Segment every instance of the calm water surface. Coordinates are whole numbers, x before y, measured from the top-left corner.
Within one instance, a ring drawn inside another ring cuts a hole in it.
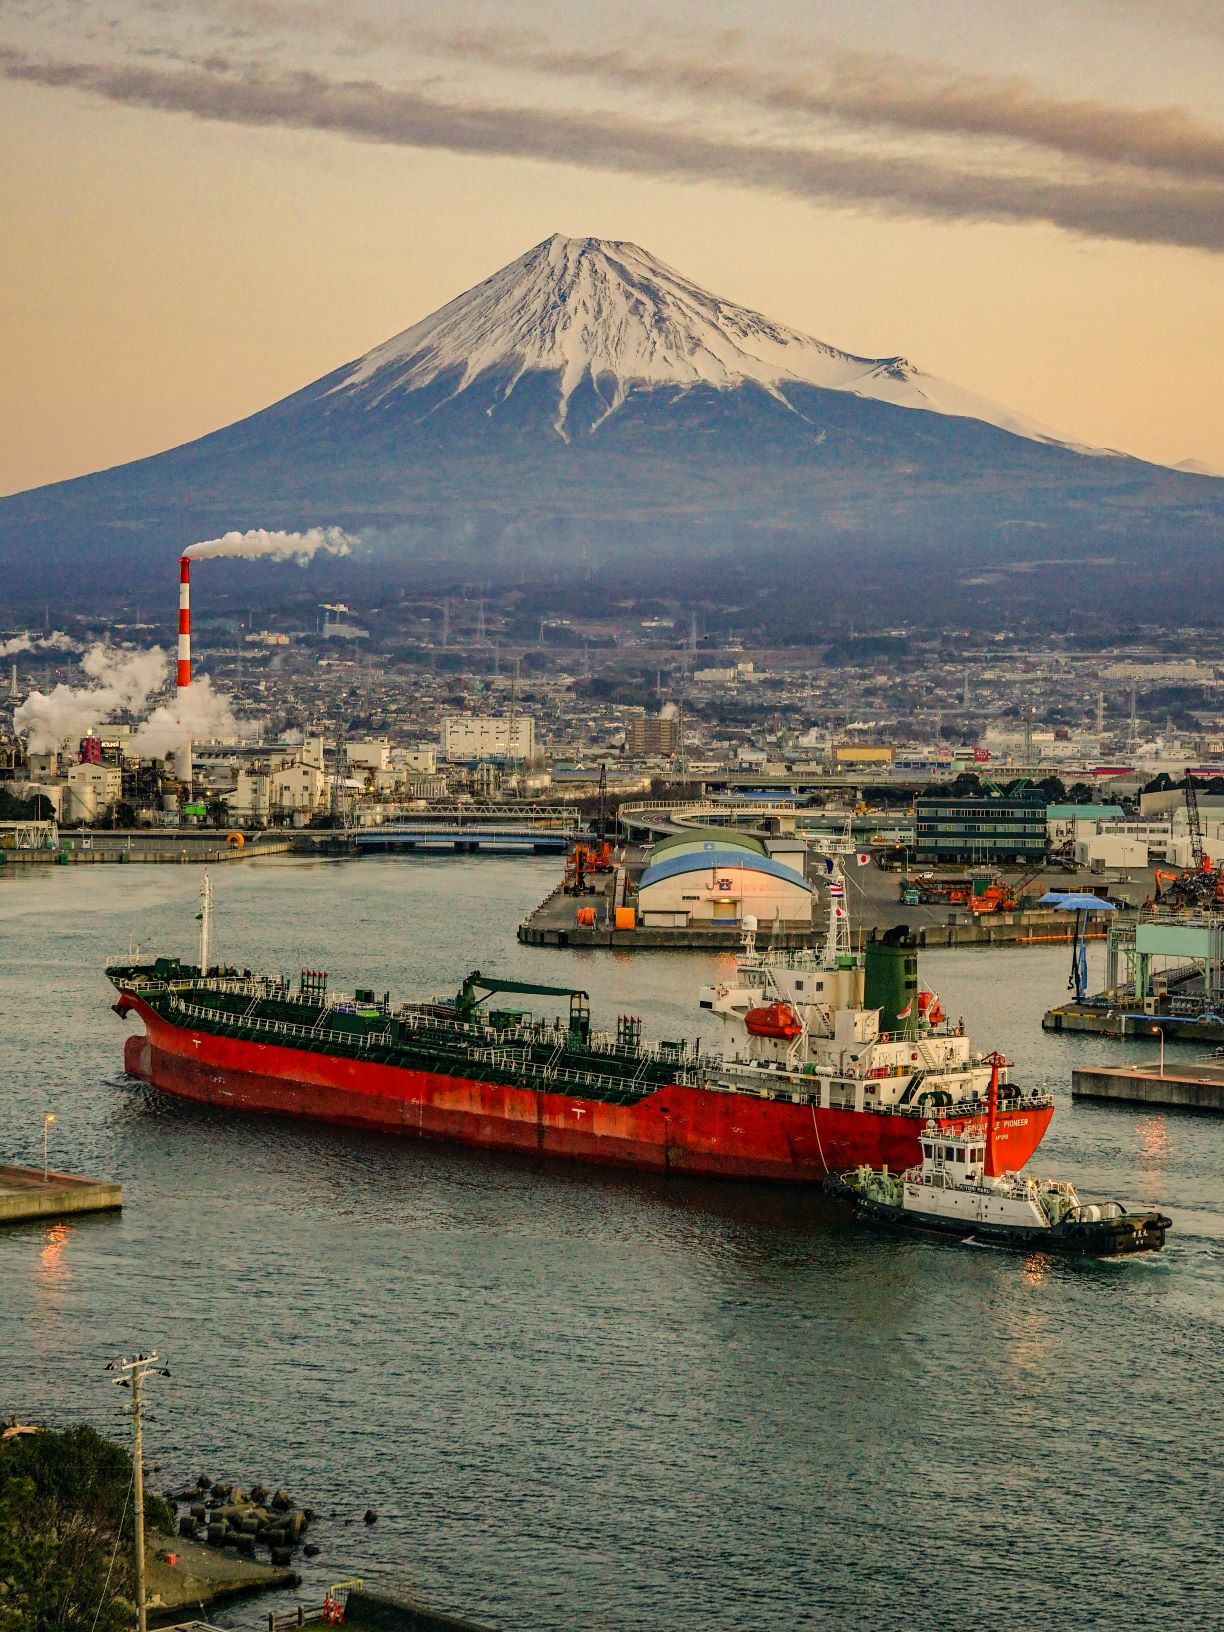
[[[1163,1207],[1177,1224],[1163,1256],[1117,1265],[1080,1264],[864,1233],[807,1193],[617,1176],[279,1121],[238,1119],[165,1100],[121,1076],[123,1035],[101,968],[137,940],[148,950],[191,951],[198,870],[131,866],[0,878],[0,1150],[9,1160],[41,1161],[41,1115],[55,1111],[53,1162],[123,1181],[123,1215],[0,1233],[0,1413],[123,1429],[103,1368],[110,1356],[155,1344],[174,1374],[158,1385],[146,1443],[164,1484],[196,1475],[281,1482],[324,1515],[308,1590],[353,1573],[500,1626],[540,1629],[1000,1628],[1167,1629],[1223,1626],[1218,1407],[1224,1382],[1224,1122],[1199,1115],[1071,1105],[1070,1065],[1136,1056],[1105,1040],[1044,1037],[1039,1015],[1065,988],[1067,953],[1052,949],[928,953],[923,973],[979,1041],[1004,1047],[1022,1079],[1055,1087],[1060,1107],[1035,1165],[1090,1192]],[[469,968],[588,987],[599,1023],[633,1010],[656,1036],[698,1035],[695,992],[717,960],[518,948],[513,929],[552,881],[556,863],[478,858],[452,862],[389,858],[330,864],[284,858],[217,871],[216,956],[250,966],[329,968],[334,980],[417,996],[454,989]],[[216,1617],[231,1626],[258,1624],[252,1608]]]

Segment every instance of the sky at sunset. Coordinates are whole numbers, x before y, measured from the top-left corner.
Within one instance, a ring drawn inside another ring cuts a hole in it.
[[[1192,458],[1224,473],[1224,0],[773,0],[770,5],[675,0],[671,4],[369,0],[6,0],[0,12],[0,492],[7,493],[156,452],[243,417],[397,333],[553,232],[632,240],[709,289],[856,354],[897,355],[1082,441],[1169,463]]]

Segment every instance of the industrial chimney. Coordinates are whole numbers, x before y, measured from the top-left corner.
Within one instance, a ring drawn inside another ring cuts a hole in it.
[[[185,555],[180,558],[179,618],[178,641],[177,686],[180,690],[191,684],[190,607],[190,558]]]
[[[179,620],[177,667],[177,687],[180,701],[185,701],[181,695],[191,682],[190,593],[190,559],[185,555],[180,558]],[[186,785],[190,796],[193,775],[192,745],[188,739],[179,750],[176,759],[176,776]]]

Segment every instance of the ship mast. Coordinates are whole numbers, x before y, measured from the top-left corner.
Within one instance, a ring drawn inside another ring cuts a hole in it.
[[[840,856],[834,855],[826,858],[829,914],[823,960],[826,967],[835,968],[840,957],[852,955],[850,924],[846,893],[845,878]]]
[[[213,891],[207,872],[203,876],[200,891],[201,906],[200,921],[200,939],[199,962],[201,977],[206,977],[209,965],[211,933],[211,922]]]

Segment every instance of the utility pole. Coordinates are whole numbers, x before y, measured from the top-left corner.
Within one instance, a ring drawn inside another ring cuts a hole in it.
[[[111,1363],[107,1369],[121,1371],[124,1375],[114,1380],[117,1386],[130,1388],[132,1392],[133,1446],[134,1550],[137,1632],[147,1632],[145,1589],[144,1484],[142,1424],[143,1384],[146,1377],[152,1375],[169,1377],[169,1371],[159,1365],[156,1351],[146,1355],[137,1355],[134,1359]]]

